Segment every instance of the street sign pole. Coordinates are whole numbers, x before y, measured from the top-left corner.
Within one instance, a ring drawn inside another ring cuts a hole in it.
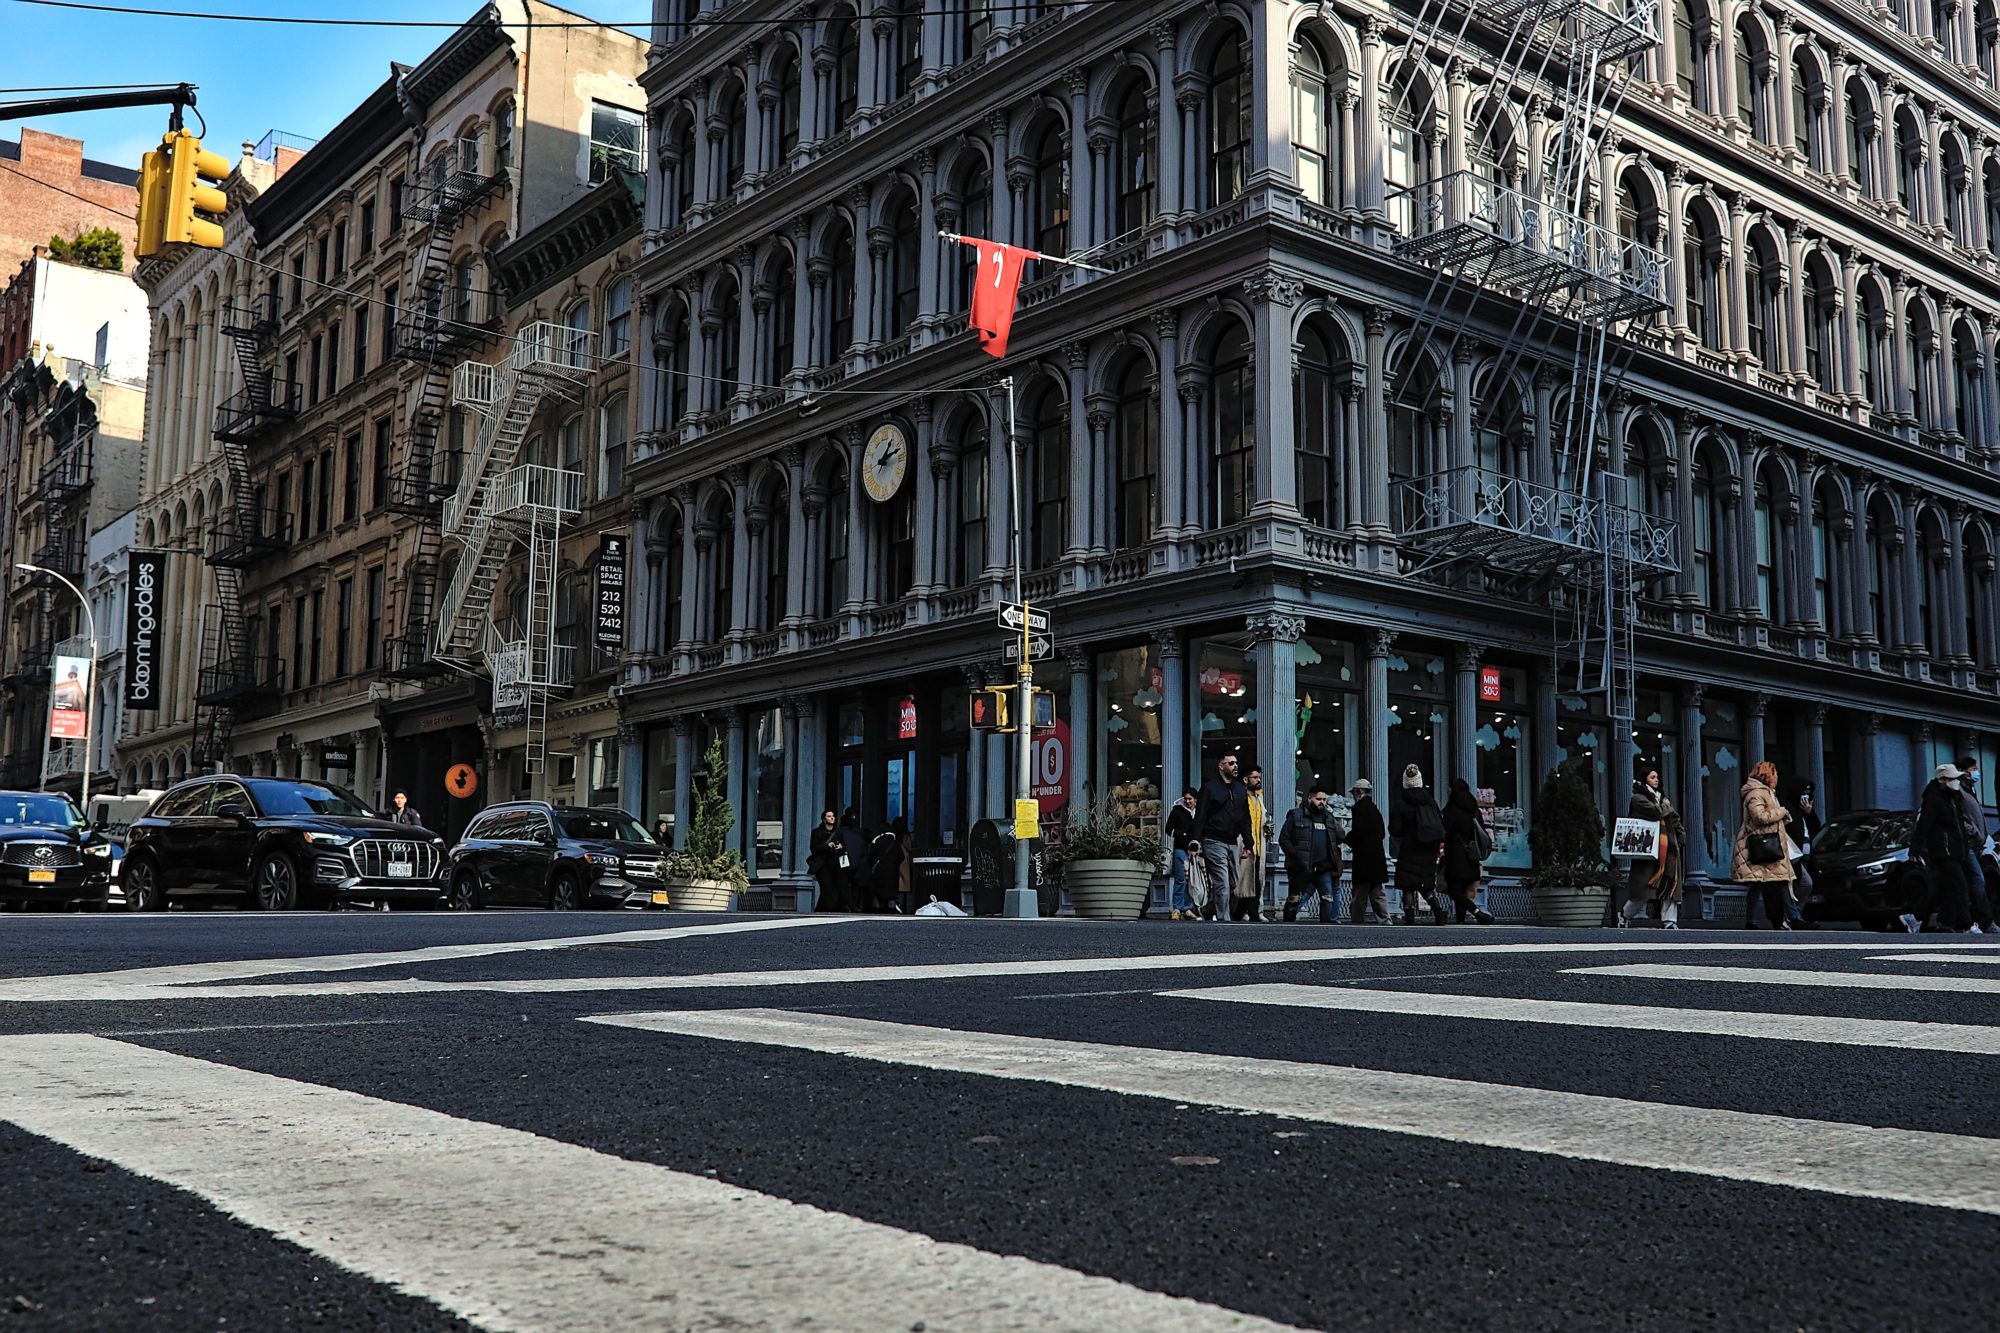
[[[1023,608],[1021,631],[1021,656],[1018,679],[1015,775],[1015,807],[1016,823],[1014,883],[1005,896],[1003,912],[1007,918],[1036,918],[1039,914],[1038,898],[1031,885],[1029,839],[1020,836],[1020,818],[1024,805],[1032,805],[1033,703],[1033,668],[1029,653],[1030,614],[1023,595],[1021,512],[1022,502],[1015,409],[1014,379],[1011,375],[1003,379],[1007,397],[1007,424],[1011,500],[1014,601]]]

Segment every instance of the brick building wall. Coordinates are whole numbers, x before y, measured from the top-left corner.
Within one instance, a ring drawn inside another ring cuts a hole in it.
[[[84,229],[109,226],[118,231],[124,243],[127,272],[135,265],[138,163],[115,165],[85,159],[83,141],[23,127],[19,142],[0,141],[0,274],[12,275],[37,245],[46,245],[52,235],[70,236]]]

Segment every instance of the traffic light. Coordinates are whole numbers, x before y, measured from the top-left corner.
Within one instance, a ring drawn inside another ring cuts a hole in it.
[[[230,171],[228,160],[202,149],[200,139],[187,130],[172,130],[165,136],[162,147],[168,150],[169,181],[162,242],[190,244],[206,248],[221,248],[224,243],[223,226],[198,215],[207,214],[219,218],[227,212],[227,198],[222,185]]]
[[[169,208],[168,191],[170,180],[169,154],[165,143],[160,149],[143,154],[139,185],[139,204],[136,253],[141,258],[153,256],[162,248],[167,213]]]
[[[1035,730],[1051,730],[1055,728],[1057,720],[1054,693],[1037,687],[1032,693],[1033,713],[1032,725]]]
[[[994,732],[1010,730],[1008,700],[1009,690],[1003,687],[987,687],[974,690],[970,696],[969,719],[972,730]]]

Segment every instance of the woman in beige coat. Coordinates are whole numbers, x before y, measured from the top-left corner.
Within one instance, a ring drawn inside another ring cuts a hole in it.
[[[1768,761],[1757,763],[1741,790],[1742,808],[1734,846],[1732,878],[1752,888],[1762,888],[1766,918],[1779,930],[1791,930],[1787,905],[1791,898],[1794,850],[1785,828],[1790,816],[1777,795],[1778,775],[1774,764]],[[1769,862],[1752,861],[1747,850],[1752,836],[1774,833],[1778,840],[1779,858]]]

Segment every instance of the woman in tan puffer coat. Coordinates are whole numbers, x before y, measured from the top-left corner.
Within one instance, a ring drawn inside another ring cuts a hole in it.
[[[1734,846],[1732,879],[1747,886],[1762,887],[1766,917],[1777,929],[1790,930],[1788,906],[1791,896],[1794,850],[1785,829],[1790,816],[1777,795],[1778,775],[1774,764],[1767,760],[1755,766],[1741,789],[1742,808]],[[1781,856],[1772,863],[1752,862],[1747,850],[1752,835],[1776,833]]]

